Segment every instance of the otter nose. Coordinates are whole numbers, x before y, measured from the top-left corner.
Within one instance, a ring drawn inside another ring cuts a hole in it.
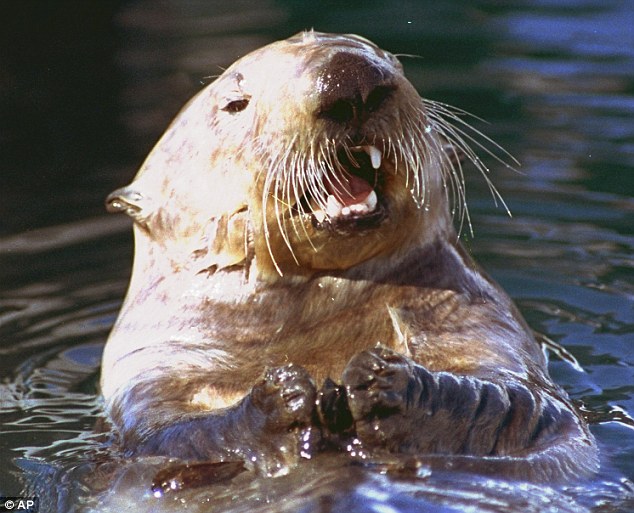
[[[379,108],[395,89],[390,72],[362,56],[348,52],[338,52],[321,71],[318,78],[319,107],[317,113],[318,118],[327,119],[340,123],[357,125],[363,123],[371,113]]]

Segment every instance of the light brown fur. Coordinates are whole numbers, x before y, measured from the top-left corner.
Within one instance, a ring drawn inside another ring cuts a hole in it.
[[[105,350],[101,383],[106,403],[124,433],[134,432],[133,440],[140,441],[177,416],[193,412],[216,412],[244,398],[266,368],[292,364],[305,368],[318,385],[327,377],[339,381],[351,357],[378,345],[391,348],[432,372],[444,372],[499,383],[510,381],[533,387],[541,394],[559,394],[547,375],[545,358],[509,298],[480,272],[458,243],[449,208],[452,194],[463,202],[462,170],[447,139],[460,146],[458,134],[439,120],[443,110],[421,100],[394,57],[357,36],[333,36],[310,32],[265,47],[240,59],[186,105],[145,162],[132,184],[109,197],[111,210],[126,211],[135,219],[136,256],[128,295]],[[342,224],[328,230],[315,224],[312,211],[324,181],[337,182],[337,174],[328,170],[341,158],[328,145],[339,148],[373,144],[382,154],[378,188],[386,211],[384,218],[367,229]],[[356,80],[361,101],[369,103],[374,90],[383,96],[361,116],[346,103],[340,112],[335,86],[345,88]],[[313,192],[300,175],[311,167],[313,180],[321,183]],[[334,68],[338,54],[355,66]],[[312,194],[311,208],[299,206],[308,192]],[[579,429],[589,442],[590,436],[579,419]],[[328,73],[342,75],[336,84]]]

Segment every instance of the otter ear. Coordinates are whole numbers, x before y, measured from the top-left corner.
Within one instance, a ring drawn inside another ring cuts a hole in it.
[[[147,216],[147,212],[144,212],[143,206],[147,201],[143,194],[137,191],[132,184],[114,191],[106,197],[106,208],[108,212],[115,213],[124,213],[136,220]]]

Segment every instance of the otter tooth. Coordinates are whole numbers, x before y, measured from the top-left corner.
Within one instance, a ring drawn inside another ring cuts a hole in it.
[[[322,210],[315,210],[313,211],[313,215],[319,224],[323,223],[326,217],[326,213]]]
[[[368,211],[372,211],[376,208],[378,201],[377,195],[375,191],[373,189],[371,192],[365,200],[364,203],[367,207]]]
[[[377,147],[373,145],[363,147],[364,151],[370,156],[372,166],[374,169],[378,169],[380,167],[382,159],[381,151]]]
[[[339,216],[341,212],[343,205],[336,199],[334,195],[329,195],[327,199],[326,212],[329,218],[335,218]]]
[[[347,216],[351,214],[365,214],[374,211],[378,202],[376,192],[372,191],[363,202],[355,204],[350,205],[342,208],[341,213],[342,216]]]
[[[365,213],[374,211],[378,203],[378,199],[375,191],[373,189],[370,194],[366,198],[363,202],[357,205],[351,206],[351,208],[356,207],[355,211],[359,213]]]

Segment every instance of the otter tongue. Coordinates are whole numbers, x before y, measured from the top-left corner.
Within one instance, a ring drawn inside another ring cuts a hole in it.
[[[340,177],[339,181],[332,184],[327,184],[327,189],[330,195],[336,196],[334,197],[343,207],[361,203],[369,196],[373,189],[367,181],[359,177],[352,175],[348,175],[344,177]]]
[[[334,218],[356,214],[363,214],[371,212],[375,209],[377,201],[376,193],[367,181],[359,177],[353,175],[339,176],[339,180],[334,183],[327,183],[326,186],[329,195],[327,199],[326,213],[330,218]],[[318,218],[323,216],[323,212],[315,213]]]

